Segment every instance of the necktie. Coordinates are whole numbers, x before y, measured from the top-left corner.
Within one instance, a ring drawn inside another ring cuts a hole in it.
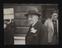
[[[57,25],[57,21],[55,20],[53,21],[54,27],[54,35],[57,35],[57,31],[58,33],[57,28],[58,30]]]
[[[57,21],[53,21],[55,22],[54,25],[54,40],[52,40],[56,43],[58,43],[58,38],[59,40],[58,36],[59,38],[58,33],[58,20],[55,20]]]

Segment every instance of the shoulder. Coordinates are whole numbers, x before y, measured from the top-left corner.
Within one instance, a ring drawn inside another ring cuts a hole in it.
[[[46,19],[44,23],[45,25],[49,23],[51,21],[48,19]]]
[[[42,27],[42,23],[38,21],[35,25],[34,28],[39,29]]]
[[[50,22],[50,19],[48,19],[44,22],[48,22],[46,23]]]
[[[43,24],[42,23],[39,25],[39,29],[42,34],[46,32],[48,32],[47,27]]]
[[[38,22],[38,26],[40,27],[44,25],[40,22]]]
[[[45,25],[40,22],[38,26],[40,29],[45,29]]]

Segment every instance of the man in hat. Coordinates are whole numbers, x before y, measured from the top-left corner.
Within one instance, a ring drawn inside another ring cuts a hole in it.
[[[28,19],[28,21],[30,25],[30,26],[29,30],[26,36],[26,44],[29,45],[40,45],[47,44],[47,38],[48,40],[47,35],[47,30],[45,26],[40,22],[42,21],[39,21],[40,16],[41,16],[37,10],[32,10],[34,9],[30,10],[29,10],[27,14],[25,15]]]

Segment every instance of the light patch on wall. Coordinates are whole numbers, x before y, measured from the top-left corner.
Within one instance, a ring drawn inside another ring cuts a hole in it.
[[[4,8],[3,12],[4,16],[4,19],[14,19],[14,9],[12,8]]]

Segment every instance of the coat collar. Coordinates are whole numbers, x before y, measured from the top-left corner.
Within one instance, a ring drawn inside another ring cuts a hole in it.
[[[36,29],[40,26],[41,22],[39,20],[33,27]]]

